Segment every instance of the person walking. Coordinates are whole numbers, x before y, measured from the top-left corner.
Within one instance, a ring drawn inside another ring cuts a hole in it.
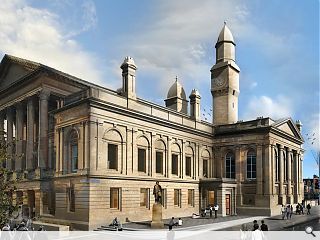
[[[283,221],[284,219],[286,214],[285,213],[286,209],[284,205],[282,203],[281,212]]]
[[[214,209],[215,214],[215,218],[217,218],[217,213],[219,209],[219,205],[217,204],[215,204]]]
[[[290,218],[290,214],[291,210],[290,205],[287,205],[286,212],[286,218],[289,219]]]
[[[293,210],[293,206],[291,204],[290,206],[290,220],[292,218]]]
[[[172,217],[168,225],[169,226],[169,230],[170,232],[175,224],[174,219],[174,218],[175,217]]]
[[[210,218],[212,218],[213,213],[213,209],[211,205],[210,205],[209,209],[210,213]]]
[[[254,230],[259,229],[259,226],[256,219],[255,221],[254,219],[253,224],[253,231],[256,231]]]
[[[304,216],[304,208],[302,204],[300,204],[300,211]]]
[[[307,206],[307,215],[308,215],[312,214],[310,212],[311,207],[310,202]]]
[[[260,227],[261,231],[268,231],[268,227],[264,222],[264,220],[261,220],[261,226]]]

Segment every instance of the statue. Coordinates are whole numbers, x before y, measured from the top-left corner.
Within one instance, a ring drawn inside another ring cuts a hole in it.
[[[161,186],[160,186],[158,181],[156,181],[156,184],[153,189],[153,194],[155,198],[155,202],[157,203],[161,203],[161,199],[162,195],[160,194],[162,194],[162,190]]]

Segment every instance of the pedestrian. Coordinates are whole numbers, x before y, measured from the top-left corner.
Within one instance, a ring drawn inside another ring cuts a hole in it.
[[[219,209],[219,205],[217,204],[215,204],[214,208],[215,214],[215,218],[217,218],[217,213]]]
[[[261,231],[268,231],[268,227],[264,222],[264,220],[261,220],[261,226],[260,227]]]
[[[169,226],[169,230],[170,232],[175,224],[174,221],[174,217],[172,217],[168,225]]]
[[[255,231],[255,229],[259,229],[259,226],[257,220],[254,220],[253,223],[253,231]]]
[[[282,219],[284,220],[286,214],[285,213],[286,209],[284,205],[282,203],[281,211]]]
[[[212,218],[213,213],[213,209],[211,205],[210,205],[209,209],[210,213],[210,218]]]
[[[310,202],[307,206],[307,215],[308,215],[312,214],[310,212],[311,207]]]
[[[302,204],[300,204],[300,211],[304,216],[304,212],[303,208],[304,208]]]
[[[251,230],[250,232],[246,224],[242,224],[240,231],[240,235],[241,233],[240,238],[242,240],[249,240],[249,239],[251,240]]]
[[[8,223],[3,226],[2,231],[10,231],[10,225]]]
[[[290,214],[291,210],[290,205],[287,205],[286,212],[286,218],[289,219],[290,218]]]
[[[290,206],[290,220],[292,218],[293,210],[293,206],[291,204]]]
[[[255,225],[253,230],[251,239],[254,240],[260,240],[264,239],[264,235],[262,231],[259,230],[259,226],[257,223],[256,227]]]
[[[178,221],[178,226],[182,226],[183,222],[181,218],[179,218]]]
[[[300,216],[300,207],[299,202],[296,206],[296,215],[298,215],[299,214]]]

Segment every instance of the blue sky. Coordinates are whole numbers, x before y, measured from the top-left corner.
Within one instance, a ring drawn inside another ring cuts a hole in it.
[[[239,119],[254,119],[258,116],[269,116],[275,119],[290,116],[295,120],[300,119],[303,124],[303,134],[314,133],[317,140],[313,145],[305,143],[304,177],[311,177],[317,170],[311,151],[319,151],[319,100],[319,1],[315,0],[304,1],[248,0],[230,0],[226,1],[212,0],[191,1],[187,0],[134,0],[106,1],[80,0],[53,0],[49,1],[23,0],[1,0],[0,9],[0,58],[6,53],[43,63],[68,73],[113,89],[121,88],[121,71],[119,67],[126,55],[133,56],[138,67],[137,76],[137,96],[164,105],[163,100],[176,75],[183,85],[188,96],[193,88],[197,88],[201,95],[202,109],[210,109],[212,104],[210,89],[210,69],[214,63],[215,55],[214,46],[225,19],[233,34],[237,45],[236,54],[237,62],[241,69],[240,78]]]

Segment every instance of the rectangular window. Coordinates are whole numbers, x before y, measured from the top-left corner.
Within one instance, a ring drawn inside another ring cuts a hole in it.
[[[138,152],[138,171],[141,172],[146,172],[146,150],[144,149],[140,149],[139,147]]]
[[[120,189],[118,188],[110,188],[110,208],[116,209],[120,209]]]
[[[18,205],[22,205],[23,203],[23,192],[21,191],[17,191],[16,194],[16,204]]]
[[[204,159],[203,162],[203,177],[207,178],[208,176],[208,160]]]
[[[194,207],[194,189],[188,189],[188,205]]]
[[[178,175],[178,155],[174,154],[172,154],[172,174],[177,175]]]
[[[140,191],[140,206],[142,206],[148,208],[149,208],[149,189],[147,188],[141,188]]]
[[[161,203],[164,208],[167,208],[166,199],[166,189],[162,188],[161,193]]]
[[[118,170],[118,145],[112,144],[108,144],[108,167],[109,169],[113,169]]]
[[[163,174],[163,152],[156,152],[156,173],[160,173]]]
[[[74,184],[71,184],[70,187],[67,188],[68,200],[68,211],[71,212],[75,212],[75,195]]]
[[[191,157],[188,157],[187,155],[186,160],[186,176],[191,176]]]
[[[215,205],[214,192],[215,191],[208,191],[208,203],[210,206],[214,206]]]
[[[179,189],[174,189],[174,206],[178,206],[181,207],[181,190]]]
[[[76,172],[78,168],[78,146],[76,143],[75,145],[71,145],[71,161],[72,165],[71,168],[72,172]]]

